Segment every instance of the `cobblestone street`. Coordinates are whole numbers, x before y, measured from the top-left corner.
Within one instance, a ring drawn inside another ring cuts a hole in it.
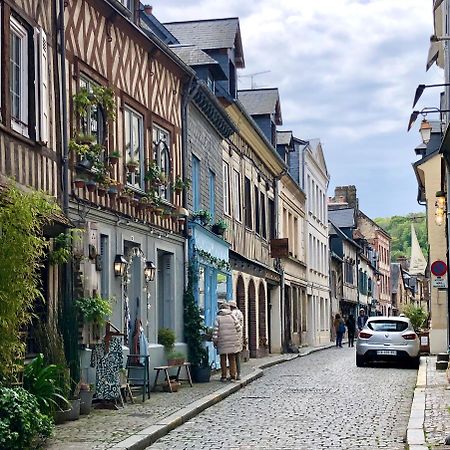
[[[176,449],[290,449],[300,450],[335,449],[405,449],[404,441],[416,376],[416,370],[384,366],[356,368],[354,349],[339,349],[334,348],[267,369],[263,377],[220,403],[210,408],[167,435],[151,446],[151,450]]]

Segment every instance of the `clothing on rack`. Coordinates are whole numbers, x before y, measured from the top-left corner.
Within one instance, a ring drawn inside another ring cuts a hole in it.
[[[105,341],[95,346],[91,355],[91,367],[96,367],[96,398],[103,400],[114,400],[120,398],[120,378],[119,374],[123,364],[123,352],[121,339],[117,337],[110,337],[109,348],[108,351]]]

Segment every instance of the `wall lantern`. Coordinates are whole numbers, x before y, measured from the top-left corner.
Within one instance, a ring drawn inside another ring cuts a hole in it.
[[[377,277],[376,283],[378,287],[379,286],[381,285],[381,278],[379,274]]]
[[[153,281],[155,277],[156,269],[156,268],[155,264],[151,261],[146,261],[144,270],[144,274],[145,280],[147,283]]]
[[[117,254],[114,261],[114,273],[116,277],[123,277],[125,274],[126,269],[127,265],[127,262],[123,255]]]
[[[421,123],[420,128],[419,130],[424,144],[428,144],[430,140],[431,136],[432,127],[430,123],[424,118]]]

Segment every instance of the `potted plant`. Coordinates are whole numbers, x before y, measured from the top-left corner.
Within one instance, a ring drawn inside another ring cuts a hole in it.
[[[114,152],[111,152],[108,158],[110,164],[112,165],[116,165],[118,162],[121,156],[120,152],[116,151],[112,151]]]
[[[154,162],[152,162],[148,168],[148,169],[145,175],[145,181],[148,181],[151,185],[155,186],[159,185],[161,181],[160,177],[162,172],[160,167]]]
[[[139,166],[139,161],[133,158],[130,158],[126,163],[126,165],[128,172],[133,173],[134,173]]]
[[[119,200],[122,204],[126,204],[130,202],[131,198],[135,197],[134,196],[134,191],[128,188],[126,188],[122,190],[119,196]]]
[[[210,222],[212,218],[212,217],[209,211],[205,210],[200,210],[193,213],[193,220],[197,222],[197,223],[201,223],[203,226],[207,226]]]
[[[172,329],[166,328],[160,328],[158,332],[158,344],[163,345],[166,355],[173,351],[175,342],[175,333]]]
[[[189,189],[191,182],[188,178],[184,182],[183,179],[179,176],[177,176],[174,181],[172,185],[173,190],[178,194],[180,194],[183,190],[184,189]]]
[[[228,227],[228,225],[222,218],[212,225],[212,226],[211,230],[216,234],[220,236],[223,236]]]
[[[93,180],[87,180],[86,183],[86,187],[87,191],[91,193],[95,191],[97,187],[97,183]]]
[[[108,189],[109,188],[109,184],[104,183],[100,183],[97,188],[97,195],[100,197],[105,197]]]
[[[75,141],[79,144],[82,144],[89,145],[95,142],[95,136],[91,134],[83,133],[77,133],[75,137]]]
[[[91,297],[87,297],[76,300],[75,304],[78,311],[85,323],[93,323],[101,325],[105,323],[105,317],[110,315],[112,312],[112,308],[109,299],[103,299],[99,294],[95,294]]]
[[[86,415],[90,414],[91,410],[93,397],[95,392],[94,385],[85,383],[80,383],[79,387],[80,395],[80,415]]]
[[[179,351],[172,351],[167,354],[167,360],[168,365],[180,365],[184,363],[185,361],[185,354]]]
[[[74,185],[77,189],[81,189],[85,187],[87,179],[85,178],[88,178],[84,175],[77,175],[74,179]]]

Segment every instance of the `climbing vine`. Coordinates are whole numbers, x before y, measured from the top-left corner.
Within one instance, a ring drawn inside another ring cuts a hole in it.
[[[217,269],[221,271],[230,271],[230,265],[227,261],[213,256],[208,252],[204,250],[195,247],[194,250],[197,255],[202,261],[207,263]]]
[[[43,227],[59,208],[49,198],[42,193],[36,192],[22,192],[12,185],[0,193],[0,343],[0,380],[13,381],[25,349],[21,333],[33,317],[33,306],[36,300],[44,301],[40,288],[39,279],[39,270],[48,247],[48,242],[43,236]]]

